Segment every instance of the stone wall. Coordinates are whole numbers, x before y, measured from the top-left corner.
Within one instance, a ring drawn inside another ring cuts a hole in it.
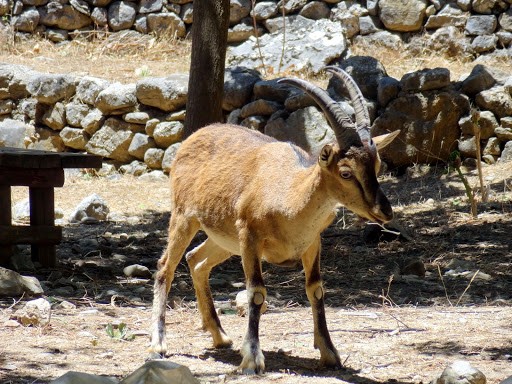
[[[261,35],[275,32],[283,27],[281,14],[291,17],[299,15],[310,20],[328,19],[340,25],[347,39],[354,41],[361,38],[387,45],[394,45],[396,41],[411,42],[411,38],[424,32],[429,38],[428,44],[453,54],[478,55],[509,47],[512,41],[512,12],[509,1],[495,0],[459,0],[455,1],[437,0],[384,0],[348,1],[334,0],[312,1],[305,0],[257,1],[253,10],[251,0],[231,0],[229,40],[232,44],[244,42],[257,33]],[[161,34],[166,33],[179,37],[187,36],[193,20],[193,0],[152,0],[130,1],[90,0],[0,0],[0,17],[3,23],[9,25],[20,34],[39,33],[56,42],[62,42],[94,31],[98,33],[115,32],[131,29],[143,33]],[[453,44],[450,37],[457,33],[457,41]]]
[[[167,169],[182,140],[188,82],[188,75],[177,74],[164,78],[144,78],[133,84],[112,83],[100,78],[41,73],[20,65],[0,64],[0,145],[58,151],[83,151],[103,156],[126,172],[141,173],[151,169]],[[473,124],[469,117],[471,104],[481,110],[479,127],[484,161],[512,161],[512,77],[478,64],[463,81],[452,81],[448,70],[443,68],[429,69],[407,74],[400,80],[389,77],[381,63],[368,56],[345,59],[341,65],[358,83],[367,100],[374,121],[373,133],[378,134],[399,129],[403,132],[383,154],[383,159],[393,166],[404,166],[416,163],[429,163],[447,159],[451,151],[458,148],[465,158],[476,158],[476,144]],[[270,80],[263,80],[258,71],[240,67],[231,67],[226,70],[223,105],[227,121],[256,129],[282,140],[289,140],[315,153],[333,137],[333,133],[312,100],[301,91]],[[353,112],[337,82],[331,79],[328,90],[349,114]]]

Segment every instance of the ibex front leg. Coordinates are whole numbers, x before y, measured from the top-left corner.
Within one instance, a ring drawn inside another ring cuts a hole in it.
[[[341,363],[339,355],[331,340],[327,327],[324,304],[324,291],[320,274],[320,252],[321,250],[320,237],[310,246],[310,247],[303,256],[302,259],[306,280],[306,292],[312,308],[314,323],[314,347],[320,350],[321,357],[320,362],[321,366],[326,366],[336,368],[341,368]]]
[[[242,241],[242,262],[246,280],[248,307],[248,329],[242,345],[241,352],[243,359],[239,369],[244,373],[263,373],[265,369],[264,357],[261,350],[259,340],[259,323],[262,306],[266,298],[266,289],[263,281],[261,268],[260,251],[259,246],[247,231],[242,231],[241,237]]]

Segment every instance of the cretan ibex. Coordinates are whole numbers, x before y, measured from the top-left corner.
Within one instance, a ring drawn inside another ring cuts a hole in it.
[[[248,294],[248,328],[241,349],[243,360],[239,369],[245,372],[263,373],[265,365],[259,342],[260,311],[267,294],[262,275],[262,260],[279,265],[301,260],[306,278],[306,293],[312,307],[314,322],[314,346],[320,350],[322,366],[341,367],[340,357],[328,333],[324,308],[324,291],[320,274],[321,232],[334,220],[336,207],[341,204],[363,218],[379,223],[390,222],[394,213],[377,180],[380,162],[377,151],[386,145],[396,136],[396,132],[374,138],[370,137],[370,120],[363,96],[353,79],[338,67],[325,68],[343,81],[349,92],[356,116],[355,124],[324,90],[303,80],[286,78],[279,82],[297,87],[309,94],[323,111],[335,133],[337,142],[323,146],[318,159],[291,143],[281,142],[255,131],[236,125],[214,124],[199,130],[182,143],[170,170],[172,211],[170,221],[167,248],[159,260],[154,289],[151,352],[152,356],[164,355],[167,349],[165,338],[165,315],[167,298],[177,265],[197,231],[201,229],[209,236],[204,242],[186,254],[191,273],[204,328],[212,334],[214,347],[227,347],[233,343],[222,327],[214,306],[208,280],[212,268],[234,255],[241,256]]]

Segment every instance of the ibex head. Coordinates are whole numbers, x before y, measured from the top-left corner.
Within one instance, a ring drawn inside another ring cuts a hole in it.
[[[349,209],[358,215],[369,220],[381,223],[389,222],[393,216],[391,205],[381,189],[377,179],[381,164],[378,151],[386,146],[398,135],[399,131],[376,137],[372,139],[370,135],[370,120],[368,110],[361,92],[354,80],[339,67],[329,66],[325,68],[343,81],[348,91],[355,111],[355,124],[336,102],[322,89],[303,80],[286,78],[279,81],[301,89],[311,96],[324,113],[336,136],[337,143],[325,145],[321,151],[318,160],[320,166],[329,176],[325,178],[330,181],[329,191]]]

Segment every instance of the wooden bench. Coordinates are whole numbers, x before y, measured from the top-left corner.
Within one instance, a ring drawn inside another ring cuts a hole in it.
[[[52,267],[56,265],[56,246],[62,239],[62,228],[55,225],[54,187],[62,187],[64,183],[64,168],[102,168],[102,158],[98,156],[74,153],[62,153],[4,147],[0,149],[0,265],[8,266],[13,253],[13,246],[17,244],[31,244],[32,259],[39,262],[45,267]],[[11,203],[11,186],[29,186],[30,215],[30,225],[20,226],[12,224]]]

